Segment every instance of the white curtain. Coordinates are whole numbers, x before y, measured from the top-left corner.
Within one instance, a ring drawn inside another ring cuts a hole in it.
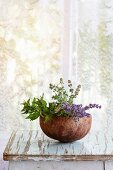
[[[72,0],[71,2],[72,4],[73,18],[70,23],[72,27],[71,32],[73,35],[73,39],[70,38],[71,41],[73,41],[73,47],[71,42],[70,51],[72,51],[70,56],[72,60],[72,78],[75,83],[80,83],[82,86],[82,91],[78,100],[78,102],[81,102],[85,104],[92,103],[98,103],[102,105],[101,111],[95,110],[93,112],[94,122],[98,124],[95,127],[101,128],[102,126],[106,128],[106,126],[110,127],[113,126],[108,122],[111,121],[113,113],[113,0],[75,0],[77,1]]]
[[[27,129],[34,128],[32,129],[37,129],[37,120],[33,122],[26,120],[20,111],[22,107],[21,104],[23,100],[34,96],[39,97],[44,91],[47,101],[49,98],[48,86],[50,82],[54,82],[58,80],[61,75],[61,52],[62,18],[62,0],[24,0],[1,0],[0,3],[0,130]]]

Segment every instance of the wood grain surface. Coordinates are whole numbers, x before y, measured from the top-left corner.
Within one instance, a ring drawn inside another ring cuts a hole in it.
[[[55,140],[49,138],[45,135],[43,133],[40,129],[39,131],[17,131],[13,132],[7,145],[3,155],[4,160],[37,160],[35,161],[41,160],[45,160],[43,161],[50,160],[71,160],[69,161],[78,160],[106,160],[113,160],[113,139],[112,135],[108,132],[109,133],[106,133],[102,131],[95,131],[90,133],[84,138],[82,140],[71,143],[61,143]]]

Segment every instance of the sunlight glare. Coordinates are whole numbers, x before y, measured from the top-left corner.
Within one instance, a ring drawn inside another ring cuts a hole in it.
[[[15,77],[15,73],[16,63],[14,59],[10,59],[7,64],[7,78],[6,83],[9,87],[11,84],[12,82],[13,84]]]

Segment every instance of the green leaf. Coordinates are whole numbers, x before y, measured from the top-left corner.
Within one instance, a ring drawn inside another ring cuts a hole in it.
[[[49,121],[53,116],[54,115],[49,114],[47,115],[45,115],[45,122]]]
[[[40,116],[40,112],[35,112],[31,114],[28,114],[30,115],[25,118],[27,119],[34,120],[38,118]]]

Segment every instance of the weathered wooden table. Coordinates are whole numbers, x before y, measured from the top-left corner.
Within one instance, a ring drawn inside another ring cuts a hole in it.
[[[61,143],[51,139],[46,136],[39,130],[40,131],[21,131],[13,132],[9,141],[3,154],[3,157],[5,161],[9,161],[9,170],[113,170],[113,138],[109,131],[105,134],[106,133],[102,131],[94,132],[89,134],[83,139],[82,140],[71,143],[65,144],[67,143]]]

